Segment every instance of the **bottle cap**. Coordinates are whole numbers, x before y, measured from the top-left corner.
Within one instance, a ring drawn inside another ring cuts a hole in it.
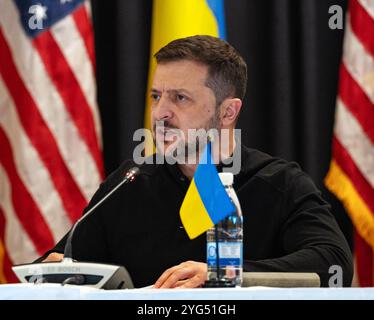
[[[224,173],[219,173],[219,176],[223,185],[225,186],[229,186],[233,185],[233,182],[234,178],[232,173],[228,172],[222,172]]]

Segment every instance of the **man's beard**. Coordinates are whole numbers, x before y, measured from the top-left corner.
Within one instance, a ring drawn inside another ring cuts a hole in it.
[[[173,143],[164,150],[156,141],[156,124],[154,124],[153,129],[153,140],[157,150],[161,153],[166,157],[170,157],[180,164],[185,163],[195,164],[198,160],[201,153],[202,153],[206,146],[208,139],[218,138],[217,136],[221,127],[220,122],[219,116],[219,112],[215,112],[215,113],[209,121],[204,127],[200,128],[191,128],[196,133],[189,137],[182,137],[178,140],[177,144]],[[164,121],[164,127],[172,132],[179,129],[171,124],[169,121]],[[192,139],[192,141],[188,141],[188,138]],[[167,151],[171,149],[171,151]]]

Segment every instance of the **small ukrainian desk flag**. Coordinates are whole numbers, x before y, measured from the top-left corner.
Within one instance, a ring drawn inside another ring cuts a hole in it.
[[[212,227],[227,216],[236,210],[231,200],[227,194],[218,174],[216,167],[212,162],[211,151],[211,142],[209,141],[203,154],[182,204],[180,210],[180,217],[184,227],[190,239],[193,239]]]

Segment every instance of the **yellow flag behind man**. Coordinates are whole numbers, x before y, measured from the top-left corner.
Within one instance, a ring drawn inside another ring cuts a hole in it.
[[[225,29],[223,0],[153,0],[153,6],[152,25],[149,78],[146,102],[146,109],[144,122],[147,129],[151,129],[150,116],[150,98],[149,94],[156,65],[155,60],[153,56],[157,51],[170,42],[176,39],[199,34],[209,35],[218,37],[225,38]],[[152,140],[147,137],[145,144],[146,155],[150,155],[154,149]]]

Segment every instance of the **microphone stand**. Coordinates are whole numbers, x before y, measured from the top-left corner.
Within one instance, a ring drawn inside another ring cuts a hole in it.
[[[60,262],[51,262],[19,265],[11,267],[21,282],[26,283],[32,282],[36,284],[41,283],[54,283],[82,285],[88,285],[96,288],[111,289],[133,288],[133,284],[130,276],[124,266],[113,265],[100,263],[80,262],[73,261],[72,250],[72,244],[73,236],[77,226],[90,215],[109,197],[124,184],[133,181],[139,172],[139,168],[135,167],[126,172],[121,182],[117,185],[76,222],[70,231],[67,239],[64,251],[64,259]]]
[[[74,233],[76,228],[80,223],[81,221],[85,219],[98,207],[108,198],[124,184],[127,183],[132,182],[135,178],[139,171],[139,168],[135,167],[128,171],[122,181],[117,185],[107,194],[98,202],[85,214],[79,219],[77,220],[72,228],[69,233],[66,243],[64,251],[64,257],[62,261],[67,262],[71,262],[73,261],[72,250],[72,242]]]

